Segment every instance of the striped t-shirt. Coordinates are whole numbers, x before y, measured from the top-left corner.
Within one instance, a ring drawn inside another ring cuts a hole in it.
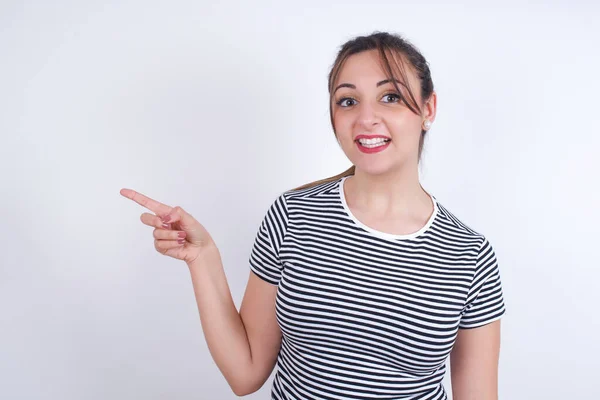
[[[430,194],[435,209],[425,226],[414,234],[394,235],[371,229],[353,216],[346,202],[343,189],[343,178],[304,189],[287,191],[276,198],[269,208],[259,228],[250,257],[250,269],[265,281],[278,286],[276,298],[276,317],[282,332],[282,341],[271,393],[272,399],[383,399],[440,400],[448,398],[442,382],[446,369],[445,363],[457,336],[457,330],[478,327],[499,319],[505,312],[499,269],[493,248],[487,239],[461,222]]]

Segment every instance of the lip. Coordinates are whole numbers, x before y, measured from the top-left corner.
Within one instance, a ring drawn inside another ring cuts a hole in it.
[[[379,146],[372,148],[362,146],[358,140],[355,141],[356,145],[359,150],[363,153],[370,154],[378,153],[388,148],[391,143],[391,141],[386,142],[384,145]]]

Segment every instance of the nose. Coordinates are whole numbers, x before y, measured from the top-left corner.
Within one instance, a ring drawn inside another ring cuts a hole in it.
[[[374,126],[381,122],[380,116],[374,106],[368,102],[360,102],[359,105],[359,112],[357,118],[357,124],[363,128],[370,129]]]

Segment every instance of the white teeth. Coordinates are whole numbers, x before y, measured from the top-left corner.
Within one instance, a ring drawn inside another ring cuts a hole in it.
[[[363,147],[370,148],[380,147],[386,144],[384,143],[380,143],[382,144],[376,144],[362,145]]]
[[[362,143],[371,144],[375,143],[384,142],[385,140],[384,138],[380,138],[368,139],[362,138],[358,140]]]
[[[381,146],[389,141],[383,138],[367,139],[362,139],[362,138],[358,140],[362,146],[369,147],[369,148]]]

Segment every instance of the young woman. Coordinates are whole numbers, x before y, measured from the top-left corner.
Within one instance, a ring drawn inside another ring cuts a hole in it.
[[[333,132],[353,167],[339,175],[284,192],[271,205],[258,230],[249,261],[251,273],[239,313],[233,303],[217,247],[206,229],[182,208],[166,206],[127,188],[120,193],[154,212],[141,215],[142,223],[154,227],[155,248],[161,253],[185,261],[189,267],[204,333],[212,357],[235,393],[240,396],[259,390],[278,364],[271,393],[273,399],[448,399],[441,381],[446,371],[445,361],[450,357],[453,400],[496,400],[500,337],[500,319],[505,309],[498,265],[492,246],[486,237],[464,224],[421,186],[417,170],[425,136],[436,116],[436,98],[427,62],[414,46],[397,35],[376,33],[355,38],[343,45],[329,75],[330,111]]]

